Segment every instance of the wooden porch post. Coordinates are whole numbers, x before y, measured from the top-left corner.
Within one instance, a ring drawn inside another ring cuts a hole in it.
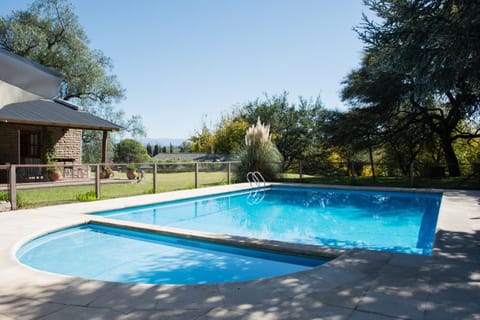
[[[49,161],[47,160],[52,160],[47,158],[47,148],[48,132],[47,127],[42,126],[41,137],[41,162],[45,164]],[[54,146],[50,146],[48,147],[52,147]]]
[[[101,160],[102,164],[106,163],[107,161],[107,147],[108,131],[104,130],[103,132],[102,147],[102,156]]]
[[[8,177],[9,187],[9,195],[11,207],[11,211],[17,209],[16,194],[17,196],[16,189],[16,165],[10,165],[9,172],[8,171],[9,179]]]

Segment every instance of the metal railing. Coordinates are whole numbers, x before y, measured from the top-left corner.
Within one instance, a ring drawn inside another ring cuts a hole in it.
[[[253,171],[255,172],[248,172],[246,176],[246,179],[248,183],[249,183],[251,187],[254,185],[257,187],[261,186],[262,182],[264,187],[265,187],[266,183],[266,181],[262,174],[258,171]]]

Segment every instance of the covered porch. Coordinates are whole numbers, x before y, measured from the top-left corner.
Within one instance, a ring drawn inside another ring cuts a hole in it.
[[[103,132],[102,147],[102,163],[106,163],[108,132],[117,131],[122,127],[83,111],[78,106],[62,100],[38,99],[38,100],[8,104],[0,109],[0,164],[31,164],[33,167],[24,167],[17,177],[23,181],[42,181],[46,179],[45,168],[34,166],[41,164],[54,163],[62,165],[65,174],[65,167],[71,176],[80,175],[82,160],[82,130],[98,130]],[[0,177],[4,181],[7,177]]]

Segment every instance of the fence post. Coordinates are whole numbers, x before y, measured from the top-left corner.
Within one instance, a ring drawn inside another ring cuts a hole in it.
[[[351,169],[350,167],[351,173],[351,184],[354,185],[355,183],[355,165],[354,161],[351,161]]]
[[[227,165],[227,184],[231,184],[231,162],[228,162]]]
[[[157,163],[154,163],[153,172],[153,192],[154,194],[157,193],[158,189],[157,191],[157,169],[158,171]]]
[[[414,164],[413,160],[410,164],[410,187],[413,187],[414,185]]]
[[[299,178],[301,184],[303,181],[303,169],[302,160],[299,160]]]
[[[100,178],[100,165],[98,164],[96,164],[95,179],[95,191],[97,200],[99,200],[101,196]]]
[[[198,175],[199,167],[198,162],[195,162],[195,188],[198,188]]]
[[[14,165],[10,165],[9,172],[9,195],[11,207],[11,211],[17,209],[16,194],[16,166]]]

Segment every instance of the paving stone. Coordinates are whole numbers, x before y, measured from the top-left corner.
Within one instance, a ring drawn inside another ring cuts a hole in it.
[[[279,304],[282,301],[290,299],[291,297],[286,289],[274,283],[274,281],[252,281],[254,282],[232,283],[218,284],[220,293],[224,298],[225,306],[233,306],[247,304],[263,304],[267,306]],[[258,290],[259,287],[263,288],[262,290]]]
[[[458,304],[429,304],[426,309],[425,316],[425,320],[453,320],[451,319],[460,320],[480,320],[480,308],[477,300],[476,302],[465,304],[466,303]]]
[[[408,254],[394,253],[396,254],[392,254],[392,256],[388,263],[390,265],[406,267],[417,267],[419,268],[429,263],[433,259],[429,256],[418,255],[412,254]]]
[[[100,297],[107,295],[118,288],[118,284],[115,283],[72,278],[66,286],[53,286],[43,294],[39,296],[40,299],[44,299],[49,301],[68,305],[87,306]]]
[[[426,300],[432,292],[432,287],[430,283],[430,276],[427,272],[419,271],[419,268],[401,267],[388,265],[379,272],[371,291],[388,295],[397,296],[401,298],[411,298],[419,300]]]
[[[111,290],[100,296],[94,300],[89,304],[89,307],[96,308],[106,308],[125,313],[131,312],[135,310],[155,310],[157,302],[157,294],[155,286],[132,285],[122,284],[117,284],[114,290]]]
[[[365,273],[357,270],[353,268],[346,268],[335,266],[328,265],[330,266],[320,267],[317,272],[313,272],[309,274],[310,277],[322,281],[324,287],[329,288],[334,288],[343,286],[350,283],[355,283],[365,279],[369,276]]]
[[[184,309],[174,309],[170,310],[144,311],[134,311],[128,314],[122,315],[117,318],[119,320],[136,320],[140,319],[145,320],[175,320],[192,319],[196,319],[208,313],[212,309],[198,309],[194,310]]]
[[[207,314],[199,318],[198,320],[212,320],[217,319],[240,320],[302,320],[306,319],[317,320],[347,320],[352,311],[351,309],[341,308],[319,303],[316,303],[311,305],[300,306],[280,304],[280,305],[266,307],[262,305],[242,305],[237,307],[225,308],[216,308],[212,310]]]
[[[367,312],[404,319],[423,319],[423,315],[425,306],[425,302],[412,299],[403,299],[397,296],[392,296],[379,293],[368,293],[357,306],[357,310]]]
[[[335,290],[329,290],[326,292],[319,292],[307,295],[309,296],[306,296],[314,301],[324,303],[330,305],[347,308],[354,309],[358,304],[361,300],[367,291],[364,287],[356,286],[357,287],[346,288]]]
[[[447,259],[435,259],[431,265],[431,271],[430,271],[432,283],[453,282],[480,282],[480,265],[459,262],[455,260]]]
[[[0,314],[6,318],[28,320],[33,319],[37,319],[41,317],[53,313],[66,307],[60,304],[50,303],[45,303],[45,302],[32,299],[27,299],[14,296],[0,296]]]
[[[173,308],[198,309],[212,308],[225,305],[224,297],[221,293],[217,285],[211,284],[209,285],[198,285],[176,286],[157,286],[156,295],[155,297],[157,302],[156,309],[169,309]]]
[[[150,311],[169,309],[200,309],[211,308],[224,305],[223,296],[220,294],[216,285],[204,285],[172,286],[166,285],[162,286],[148,285],[137,285],[119,284],[112,290],[99,297],[90,304],[93,307],[109,308],[127,313],[137,310],[152,310]]]
[[[348,269],[353,270],[357,272],[362,272],[368,274],[376,273],[380,269],[389,261],[391,257],[391,253],[377,251],[367,250],[354,250],[328,263],[328,267],[334,266],[335,267]]]
[[[108,309],[94,308],[75,306],[68,306],[58,311],[53,313],[52,313],[42,318],[42,320],[64,320],[68,319],[83,320],[110,320],[119,319],[122,314],[118,312]]]
[[[400,319],[402,318],[393,317],[382,315],[358,311],[354,311],[347,320],[393,320]]]
[[[477,303],[480,301],[480,283],[476,282],[460,282],[456,283],[439,283],[433,287],[433,291],[429,299],[432,303],[445,304],[457,303],[460,305],[464,304]]]

